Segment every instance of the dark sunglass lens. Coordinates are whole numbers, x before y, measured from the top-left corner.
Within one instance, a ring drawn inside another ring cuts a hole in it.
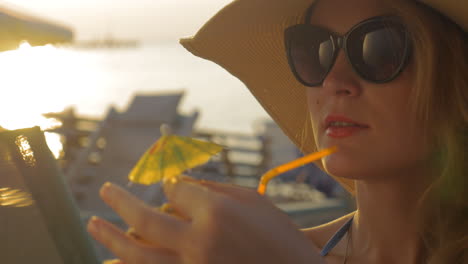
[[[353,33],[348,40],[348,50],[350,58],[353,63],[355,68],[364,78],[372,81],[381,82],[391,79],[399,72],[405,60],[406,44],[406,35],[402,27],[382,24],[378,27],[364,28]]]
[[[289,41],[289,49],[290,63],[298,78],[304,83],[310,86],[315,86],[320,84],[325,77],[333,63],[334,57],[334,47],[333,42],[330,37],[329,33],[322,29],[318,29],[309,27],[303,27],[291,33]]]

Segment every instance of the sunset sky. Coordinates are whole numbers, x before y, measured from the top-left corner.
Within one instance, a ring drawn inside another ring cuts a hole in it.
[[[8,1],[0,1],[0,4],[64,24],[74,29],[77,40],[101,38],[110,34],[117,38],[133,38],[148,42],[175,41],[181,37],[191,35],[222,7],[232,0],[13,0]]]

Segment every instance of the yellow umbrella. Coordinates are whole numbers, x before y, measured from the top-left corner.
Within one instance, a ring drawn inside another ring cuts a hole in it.
[[[181,174],[185,171],[208,162],[212,156],[223,150],[223,146],[213,143],[192,138],[179,136],[171,134],[168,125],[164,124],[161,127],[162,137],[158,140],[146,151],[132,170],[129,175],[129,179],[131,182],[148,185],[156,183],[162,180],[170,180]]]

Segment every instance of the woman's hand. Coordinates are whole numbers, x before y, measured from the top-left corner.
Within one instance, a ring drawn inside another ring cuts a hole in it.
[[[139,239],[122,231],[102,219],[94,218],[88,223],[88,231],[122,260],[114,263],[137,264],[155,263],[162,264],[250,264],[323,263],[318,251],[309,239],[293,224],[289,218],[269,201],[252,190],[230,185],[211,182],[202,182],[183,177],[175,183],[166,183],[164,187],[167,197],[178,216],[170,215],[148,206],[124,190],[114,185],[105,184],[101,190],[101,195],[104,201],[111,206],[138,235]]]

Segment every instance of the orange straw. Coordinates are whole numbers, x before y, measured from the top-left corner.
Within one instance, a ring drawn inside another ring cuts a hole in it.
[[[257,190],[259,194],[263,195],[265,194],[267,185],[269,181],[280,174],[299,167],[309,163],[313,162],[331,154],[337,151],[337,147],[333,147],[331,148],[325,149],[321,151],[313,153],[277,167],[272,169],[264,174],[262,176]]]

